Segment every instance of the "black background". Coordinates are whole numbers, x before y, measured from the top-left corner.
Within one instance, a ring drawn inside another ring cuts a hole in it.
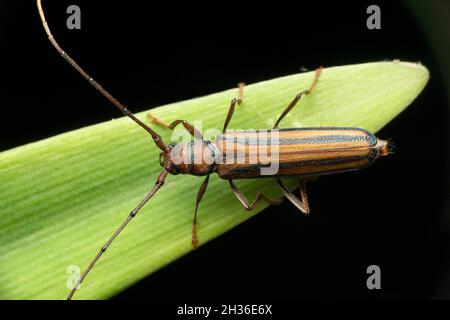
[[[450,298],[448,178],[448,109],[442,74],[426,35],[403,1],[378,1],[382,14],[382,30],[366,29],[366,9],[372,2],[360,1],[292,2],[280,1],[269,4],[261,2],[196,2],[153,4],[148,1],[44,1],[47,18],[55,36],[66,50],[100,82],[134,111],[138,111],[227,89],[242,81],[250,83],[299,72],[302,65],[311,70],[320,65],[333,66],[398,58],[407,61],[420,61],[430,69],[431,79],[424,91],[412,105],[376,135],[385,138],[392,138],[397,146],[395,155],[377,162],[374,167],[360,172],[326,177],[310,184],[309,192],[312,215],[304,217],[288,203],[268,209],[233,230],[173,263],[118,295],[116,299],[176,299],[182,301],[240,299],[356,298]],[[0,151],[120,116],[118,112],[63,61],[49,44],[40,23],[34,1],[1,1],[0,6],[0,46],[2,123],[0,129]],[[70,32],[66,27],[66,7],[77,3],[82,9],[82,30]],[[380,265],[382,273],[382,291],[369,291],[366,287],[366,267],[373,264]]]

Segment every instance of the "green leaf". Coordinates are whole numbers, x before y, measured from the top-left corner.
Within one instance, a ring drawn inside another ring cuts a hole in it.
[[[111,234],[153,185],[160,170],[158,158],[159,151],[146,133],[127,118],[121,118],[70,132],[0,153],[0,299],[63,299],[68,295],[69,266],[77,265],[83,270]],[[116,240],[87,278],[74,298],[78,299],[108,298],[185,254],[191,250],[191,231],[196,193],[203,179],[196,176],[168,176],[163,187]],[[418,64],[394,61],[325,68],[315,91],[304,98],[282,123],[282,127],[327,126],[349,126],[362,127],[374,132],[380,129],[414,100],[428,82],[429,74],[426,68]],[[309,86],[313,78],[313,72],[307,72],[246,86],[244,103],[238,106],[229,128],[249,129],[270,128],[295,94]],[[200,245],[220,235],[263,209],[267,205],[261,204],[251,213],[245,212],[230,190],[227,183],[213,175],[199,212],[199,235]],[[202,120],[203,130],[210,128],[220,129],[226,116],[230,100],[237,94],[236,88],[227,91],[153,109],[152,114],[167,122],[177,119],[185,119],[192,122]],[[258,190],[274,197],[279,197],[281,193],[271,179],[237,181],[249,198],[253,198]],[[170,141],[170,131],[155,126],[166,141]],[[137,115],[145,121],[146,112]]]

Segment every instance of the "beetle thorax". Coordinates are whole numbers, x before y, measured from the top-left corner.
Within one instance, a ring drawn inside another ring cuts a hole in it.
[[[168,170],[172,174],[189,174],[197,176],[203,176],[211,173],[214,171],[216,158],[216,151],[214,146],[208,141],[198,140],[187,143],[170,145],[168,151],[161,153],[161,157],[160,164]]]

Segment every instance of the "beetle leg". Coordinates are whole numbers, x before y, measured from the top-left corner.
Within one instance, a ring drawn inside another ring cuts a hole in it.
[[[278,200],[275,200],[271,199],[263,194],[259,192],[257,194],[255,198],[251,204],[249,203],[247,199],[237,187],[233,182],[232,180],[228,180],[231,188],[233,192],[238,199],[242,204],[245,209],[245,210],[249,211],[255,208],[259,201],[263,199],[268,203],[272,205],[277,205],[281,203],[282,199]]]
[[[307,95],[310,94],[317,84],[319,78],[322,71],[322,67],[321,67],[317,69],[316,70],[314,79],[309,89],[307,89],[301,92],[295,96],[295,97],[289,104],[277,120],[273,128],[273,129],[277,129],[279,124],[284,118],[297,104],[303,95]]]
[[[286,188],[280,179],[277,179],[277,181],[280,186],[281,187],[286,198],[299,209],[302,213],[306,215],[310,213],[310,211],[307,194],[306,191],[306,184],[304,180],[299,180],[300,192],[301,200],[294,194]]]
[[[170,125],[167,124],[161,120],[148,113],[147,118],[150,122],[162,127],[168,128],[168,129],[172,130],[178,125],[181,123],[184,127],[192,136],[196,138],[201,139],[203,138],[202,135],[199,130],[198,130],[189,122],[185,120],[177,120],[173,121]]]
[[[244,99],[244,90],[245,84],[244,82],[240,82],[239,84],[238,82],[238,89],[239,97],[241,101]]]
[[[151,123],[158,125],[158,126],[166,128],[170,128],[170,126],[163,121],[158,118],[154,116],[150,113],[149,112],[146,116],[147,120]]]
[[[196,200],[195,214],[194,215],[192,233],[192,245],[195,250],[197,246],[198,245],[197,228],[197,216],[199,204],[201,201],[206,191],[208,185],[209,179],[209,175],[207,175],[198,192]]]
[[[240,99],[242,98],[233,98],[231,101],[228,113],[225,121],[224,124],[222,132],[225,132],[233,115],[235,108],[236,104],[240,104],[242,100]]]
[[[236,104],[241,104],[243,100],[244,94],[244,88],[245,84],[241,82],[241,83],[238,84],[239,97],[237,98],[233,98],[231,101],[228,113],[226,119],[224,123],[223,131],[221,132],[225,132],[228,126],[230,121],[233,116]]]

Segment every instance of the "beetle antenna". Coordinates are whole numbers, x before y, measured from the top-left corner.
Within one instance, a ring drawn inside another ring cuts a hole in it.
[[[168,170],[163,170],[160,174],[153,188],[139,204],[135,207],[124,221],[100,250],[82,274],[75,285],[72,289],[67,298],[67,300],[71,300],[76,291],[79,287],[90,271],[103,254],[108,248],[115,239],[127,225],[136,215],[141,208],[146,204],[161,187],[164,183],[165,179],[168,174]]]
[[[53,36],[51,32],[47,22],[45,18],[44,12],[42,8],[41,0],[37,0],[37,5],[40,17],[45,31],[48,36],[49,40],[61,56],[75,69],[95,88],[104,96],[118,108],[120,109],[122,113],[130,118],[150,134],[155,143],[161,150],[166,151],[167,148],[161,137],[153,130],[136,117],[128,108],[116,99],[74,61],[59,45]]]

